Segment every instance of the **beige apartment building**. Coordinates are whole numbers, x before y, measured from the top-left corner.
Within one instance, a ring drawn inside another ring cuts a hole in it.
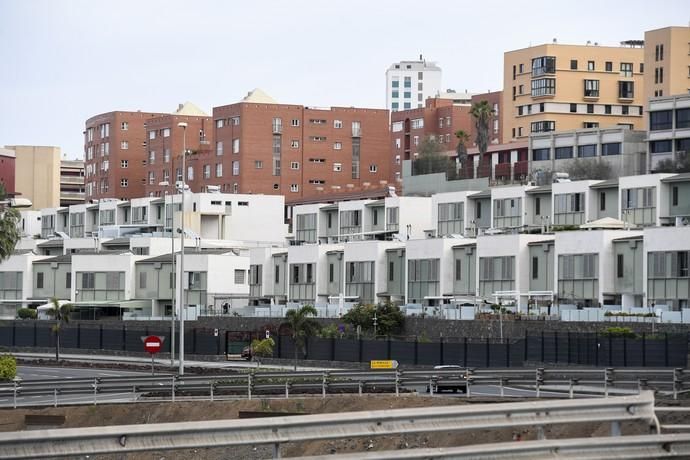
[[[57,147],[47,146],[6,146],[6,148],[14,151],[16,156],[15,161],[15,192],[24,198],[30,199],[33,205],[31,209],[38,209],[56,207],[60,206],[61,149]]]
[[[644,60],[647,71],[644,77],[644,89],[645,101],[655,97],[663,97],[690,93],[690,27],[667,27],[645,32],[645,43]]]
[[[633,129],[644,129],[643,107],[646,103],[643,85],[644,63],[644,51],[641,41],[622,42],[620,47],[584,45],[545,44],[507,52],[504,56],[504,83],[502,119],[503,143],[524,140],[532,133],[573,130],[584,128],[606,128],[620,126],[627,126]]]

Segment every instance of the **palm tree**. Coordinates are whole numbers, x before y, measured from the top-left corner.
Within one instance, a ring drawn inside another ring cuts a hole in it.
[[[0,208],[0,261],[1,261],[11,256],[14,251],[17,242],[20,238],[20,233],[17,226],[20,216],[19,212],[15,209],[7,207]],[[6,200],[6,192],[1,183],[0,185],[0,200]]]
[[[291,328],[294,345],[294,349],[295,371],[297,367],[298,350],[302,351],[303,355],[307,337],[315,335],[319,328],[319,324],[314,318],[317,314],[315,307],[311,305],[306,305],[296,310],[289,310],[286,314],[285,318],[286,320],[285,324]]]
[[[480,159],[483,164],[484,160],[484,157],[488,149],[489,137],[489,132],[490,122],[495,113],[493,109],[485,99],[471,106],[470,113],[475,120],[475,125],[477,132],[476,141],[480,155]]]
[[[60,304],[57,298],[53,297],[51,300],[52,307],[46,311],[47,315],[52,317],[56,322],[52,329],[56,337],[56,361],[59,361],[60,338],[60,334],[63,324],[67,324],[69,322],[69,318],[73,308],[72,304],[68,303]]]
[[[468,142],[470,137],[468,133],[463,130],[459,130],[455,132],[455,136],[458,140],[456,150],[458,161],[460,168],[463,172],[464,176],[467,177],[465,169],[467,160],[467,151],[466,142]]]

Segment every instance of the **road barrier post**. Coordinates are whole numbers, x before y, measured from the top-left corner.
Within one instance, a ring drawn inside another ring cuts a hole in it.
[[[573,379],[570,379],[569,384],[569,399],[573,399],[574,395],[574,390]]]
[[[358,383],[358,392],[359,396],[362,396],[363,392],[363,382],[360,380]]]
[[[97,405],[97,401],[98,383],[98,377],[94,377],[93,390],[94,388],[94,405]]]
[[[536,395],[537,398],[540,398],[541,385],[544,383],[544,368],[537,368],[535,373],[536,373],[535,379]]]
[[[57,396],[58,392],[57,388],[55,388],[54,391],[54,407],[58,407],[58,400]]]
[[[172,376],[171,379],[171,401],[174,402],[175,402],[175,376]]]
[[[247,377],[247,386],[248,396],[248,400],[251,400],[252,398],[252,393],[251,389],[252,383],[252,373],[250,372]]]
[[[611,422],[611,436],[621,436],[621,426],[620,421],[615,421]]]
[[[210,401],[213,402],[214,400],[214,384],[212,380],[210,383]]]
[[[322,375],[322,398],[326,398],[326,390],[327,384],[328,372],[324,372]]]
[[[395,377],[395,393],[396,397],[399,397],[399,391],[400,375],[400,371],[401,370],[397,369],[394,371],[396,372]]]
[[[14,383],[13,390],[13,406],[15,410],[17,407],[17,397],[18,385],[18,381],[15,379],[13,383]]]
[[[285,382],[285,399],[289,399],[289,383],[287,379]]]

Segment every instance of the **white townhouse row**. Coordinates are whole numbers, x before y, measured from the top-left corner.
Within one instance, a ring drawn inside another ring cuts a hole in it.
[[[359,200],[295,206],[291,209],[292,232],[288,235],[282,199],[273,201],[261,195],[190,194],[185,215],[186,238],[185,243],[185,306],[200,314],[229,312],[230,308],[247,305],[271,310],[272,306],[311,303],[321,308],[388,301],[408,305],[434,306],[452,303],[500,303],[527,310],[529,306],[567,305],[575,307],[617,306],[627,308],[664,305],[677,311],[688,306],[688,255],[690,251],[690,174],[656,174],[601,181],[561,182],[546,186],[507,186],[475,191],[441,193],[428,197],[389,197],[379,200]],[[40,212],[40,225],[52,239],[23,238],[14,255],[0,264],[0,305],[5,305],[6,316],[22,305],[38,305],[52,297],[74,302],[94,317],[126,315],[160,317],[179,309],[180,301],[172,286],[179,277],[179,260],[173,272],[171,260],[179,258],[180,241],[169,237],[179,223],[179,200],[169,197],[116,202],[110,201]],[[20,223],[27,236],[36,230],[35,213],[27,212]]]

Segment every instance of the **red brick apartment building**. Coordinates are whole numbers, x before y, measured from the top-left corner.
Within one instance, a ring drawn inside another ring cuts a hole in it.
[[[501,138],[500,104],[502,91],[473,95],[471,99],[471,104],[463,103],[458,103],[447,97],[427,98],[425,107],[395,112],[391,112],[391,154],[394,164],[394,176],[399,180],[401,176],[402,166],[402,161],[414,159],[417,153],[417,149],[425,137],[432,136],[438,140],[447,154],[451,156],[455,155],[458,142],[455,133],[459,130],[465,131],[471,137],[467,143],[468,150],[475,145],[476,134],[475,121],[470,113],[471,105],[486,100],[495,112],[495,116],[491,119],[489,133],[489,142],[496,145]]]
[[[173,171],[172,162],[178,169],[177,163],[183,150],[183,129],[176,126],[180,122],[188,122],[186,134],[187,149],[195,153],[200,153],[212,147],[207,133],[211,133],[211,118],[192,104],[187,103],[179,106],[177,111],[173,114],[142,112],[112,112],[98,115],[87,120],[85,133],[85,179],[86,201],[105,198],[131,199],[162,194],[165,188],[157,185],[166,179],[173,187],[174,181],[168,181],[170,174],[177,172],[181,177],[181,171]]]
[[[13,150],[9,149],[0,148],[0,184],[4,189],[7,195],[11,196],[15,194],[15,161],[16,155]]]
[[[144,183],[146,175],[144,161],[147,157],[146,124],[152,119],[166,114],[160,113],[115,111],[94,116],[86,121],[84,135],[85,181],[85,202],[106,198],[118,198],[125,199],[144,197]]]
[[[206,185],[219,185],[222,192],[277,194],[285,195],[287,204],[320,197],[327,199],[331,195],[385,188],[390,183],[394,167],[389,148],[388,111],[380,109],[333,107],[324,109],[287,104],[279,104],[259,90],[255,90],[239,103],[213,108],[214,140],[213,155],[198,162],[198,168],[211,171],[210,178],[202,174],[201,182],[195,182],[195,187]]]

